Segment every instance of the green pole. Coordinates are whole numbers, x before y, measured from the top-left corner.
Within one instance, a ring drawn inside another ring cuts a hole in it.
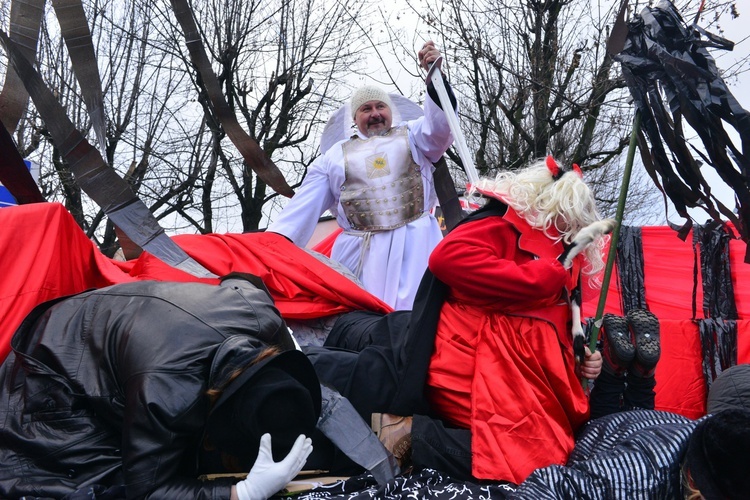
[[[613,267],[614,265],[623,215],[637,144],[637,137],[640,129],[641,121],[641,113],[636,109],[629,146],[618,202],[616,214],[615,218],[616,224],[611,236],[609,250],[603,278],[601,291],[593,327],[589,339],[589,349],[594,352],[600,329]]]

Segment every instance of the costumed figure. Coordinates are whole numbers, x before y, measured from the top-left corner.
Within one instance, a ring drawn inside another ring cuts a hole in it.
[[[360,87],[352,96],[349,106],[356,128],[352,135],[332,145],[311,165],[301,187],[267,231],[281,233],[299,246],[305,246],[310,239],[320,216],[330,208],[344,232],[338,236],[332,248],[331,257],[349,269],[368,291],[396,309],[411,309],[415,293],[431,251],[443,236],[432,211],[437,206],[432,167],[454,141],[443,110],[439,107],[437,94],[430,82],[423,117],[398,123],[392,98],[382,89],[371,86]],[[441,55],[432,42],[427,42],[418,54],[424,69]]]
[[[559,258],[582,230],[600,220],[593,197],[578,167],[564,169],[550,157],[519,172],[503,172],[493,180],[483,179],[473,188],[491,200],[472,221],[459,225],[436,247],[429,261],[429,270],[449,288],[439,316],[434,348],[427,375],[426,390],[432,411],[450,427],[471,430],[471,473],[475,478],[501,480],[519,484],[534,470],[553,463],[564,464],[574,445],[574,433],[589,417],[589,403],[576,369],[571,338],[571,311],[568,297],[582,274],[593,278],[603,267],[600,236],[573,258],[568,270]]]
[[[43,303],[30,313],[11,340],[12,351],[0,367],[0,497],[89,498],[237,498],[241,500],[264,500],[279,491],[301,470],[313,448],[309,437],[323,421],[340,430],[330,413],[347,418],[348,428],[359,428],[346,416],[348,402],[320,384],[309,360],[298,350],[263,283],[253,275],[228,275],[219,285],[145,281],[125,283]],[[248,473],[247,479],[223,478],[202,482],[199,475],[218,473]],[[368,448],[367,437],[356,436],[360,448]],[[386,454],[377,439],[362,420],[361,425]]]
[[[402,463],[409,461],[417,468],[437,469],[459,479],[496,479],[518,484],[534,469],[554,463],[564,463],[573,447],[573,433],[588,418],[589,406],[580,378],[596,379],[602,368],[602,354],[585,352],[583,362],[576,366],[572,344],[570,290],[578,284],[580,272],[593,276],[603,268],[600,233],[612,230],[612,221],[599,219],[591,193],[577,170],[563,170],[550,158],[554,174],[543,161],[516,174],[507,173],[479,183],[476,189],[490,198],[486,205],[459,223],[435,249],[417,294],[413,311],[396,311],[386,315],[357,311],[340,316],[325,343],[338,350],[310,347],[304,349],[321,380],[336,387],[379,432],[379,437]]]

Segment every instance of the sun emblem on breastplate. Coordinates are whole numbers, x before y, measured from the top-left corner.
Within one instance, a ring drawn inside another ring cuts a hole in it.
[[[366,158],[367,177],[371,179],[387,176],[391,174],[386,154],[381,153],[377,153]]]

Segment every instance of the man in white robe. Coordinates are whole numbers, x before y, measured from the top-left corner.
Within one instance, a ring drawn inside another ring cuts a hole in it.
[[[353,93],[351,100],[352,117],[357,127],[356,133],[331,147],[311,165],[300,188],[268,230],[284,235],[300,247],[307,244],[321,215],[330,208],[343,232],[337,237],[330,257],[350,269],[368,291],[396,309],[411,309],[417,288],[426,268],[430,253],[443,236],[433,212],[437,202],[433,178],[434,162],[438,161],[453,142],[453,137],[436,93],[430,82],[423,117],[393,125],[393,105],[387,93],[378,87],[364,86]],[[441,55],[433,42],[427,42],[418,53],[421,66],[426,69]],[[454,107],[456,101],[449,90]]]

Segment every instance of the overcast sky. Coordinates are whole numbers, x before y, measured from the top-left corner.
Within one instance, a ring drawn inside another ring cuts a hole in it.
[[[734,51],[721,51],[715,50],[711,52],[716,61],[717,66],[725,73],[735,75],[724,78],[726,83],[735,97],[745,110],[750,110],[750,63],[747,59],[750,52],[750,36],[747,27],[750,22],[750,2],[746,0],[742,2],[737,1],[740,17],[733,19],[727,14],[720,19],[721,35],[735,43]],[[725,185],[712,168],[705,166],[702,170],[706,179],[714,189],[714,193],[720,201],[730,208],[734,207],[733,191]],[[704,222],[707,217],[703,211],[693,211],[693,216],[699,222]],[[735,140],[735,143],[739,145],[739,138],[727,124],[726,128]]]
[[[750,0],[739,0],[735,3],[740,17],[734,18],[728,13],[718,19],[718,24],[709,23],[713,15],[705,16],[698,23],[710,32],[734,41],[735,47],[733,51],[710,50],[720,70],[726,75],[725,80],[732,93],[746,110],[750,110],[750,61],[747,57],[750,53],[750,36],[747,27],[750,23]],[[729,208],[734,207],[733,191],[723,182],[711,167],[703,167],[703,174],[712,187],[714,195]],[[400,22],[405,23],[409,26],[409,32],[415,38],[415,48],[421,45],[421,40],[431,38],[425,27],[413,14],[409,14],[403,7],[393,6],[393,12],[400,12]],[[392,73],[400,75],[398,79],[402,91],[406,91],[422,84],[401,70],[395,62],[389,68]],[[690,211],[698,223],[705,222],[708,216],[701,210]],[[602,6],[621,0],[591,0],[593,7],[598,9],[599,1]],[[672,208],[667,216],[674,222],[679,222],[679,218]],[[737,134],[732,133],[733,129],[728,123],[725,127],[738,145]],[[365,83],[361,77],[351,83],[355,86]],[[700,147],[700,140],[696,138],[690,142],[696,147]],[[662,214],[664,218],[659,224],[666,223],[667,214]],[[707,0],[708,7],[717,0]],[[639,2],[637,9],[643,8],[643,2]],[[636,163],[641,162],[636,154]],[[635,168],[643,168],[639,164]],[[696,7],[699,2],[695,0]]]

